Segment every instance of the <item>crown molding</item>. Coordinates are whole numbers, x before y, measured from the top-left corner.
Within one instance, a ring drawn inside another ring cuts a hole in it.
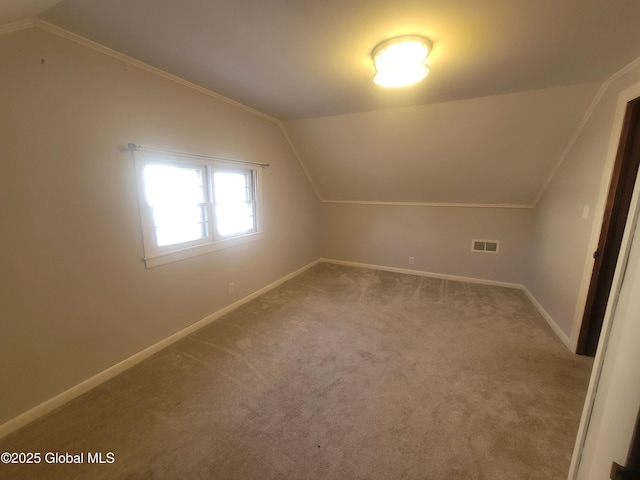
[[[35,26],[35,19],[29,18],[2,25],[0,25],[0,35],[2,35],[17,31],[26,29],[31,28]]]
[[[322,199],[318,189],[302,159],[292,140],[289,135],[287,130],[283,122],[277,120],[277,122],[282,133],[294,156],[297,160],[299,164],[306,176],[319,201],[322,201]]]
[[[278,119],[208,89],[165,71],[86,38],[43,20],[35,18],[32,18],[0,26],[0,35],[2,34],[35,27],[53,34],[121,61],[132,65],[186,87],[241,109],[277,124],[285,139],[308,179],[318,199],[320,200],[319,192],[282,122]]]
[[[322,203],[337,204],[369,205],[382,206],[394,206],[427,207],[441,207],[464,208],[489,208],[512,209],[533,209],[535,205],[519,204],[487,204],[465,203],[448,203],[426,202],[395,202],[373,201],[343,200],[321,200]]]
[[[536,206],[555,177],[558,171],[563,164],[573,147],[575,143],[582,133],[604,95],[611,85],[614,82],[632,70],[640,66],[640,56],[606,79],[602,84],[596,93],[591,103],[587,109],[580,123],[551,171],[533,203],[534,207]]]
[[[21,28],[35,27],[99,52],[116,59],[147,71],[161,77],[236,107],[277,124],[280,123],[277,119],[213,91],[153,66],[86,38],[43,20],[37,19],[30,19],[30,24]]]

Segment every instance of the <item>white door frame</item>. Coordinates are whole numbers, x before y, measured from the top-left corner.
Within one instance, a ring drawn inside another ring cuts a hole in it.
[[[624,233],[608,303],[604,319],[581,420],[572,457],[568,480],[577,480],[587,436],[597,419],[593,417],[596,398],[603,397],[607,395],[607,386],[601,382],[604,362],[606,357],[611,337],[611,329],[624,279],[624,275],[630,252],[634,233],[640,210],[640,182],[636,181]],[[600,196],[600,215],[594,217],[600,219],[600,225],[594,225],[594,230],[598,230],[601,225],[604,204],[607,195],[611,172],[617,153],[624,118],[628,102],[640,96],[640,83],[621,91],[619,96],[610,141],[605,171],[610,174],[604,176]],[[636,242],[640,242],[640,238],[636,238]]]

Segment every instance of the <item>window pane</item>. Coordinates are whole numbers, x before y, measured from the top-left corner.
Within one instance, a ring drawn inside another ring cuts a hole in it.
[[[214,174],[215,196],[216,203],[237,202],[245,202],[250,200],[248,174],[242,173],[225,173],[217,172]]]
[[[156,228],[156,238],[158,246],[171,245],[201,239],[208,237],[207,214],[205,204],[205,189],[203,181],[203,170],[199,167],[181,167],[165,164],[149,164],[144,169],[145,194],[152,211],[154,224]]]
[[[214,177],[214,186],[216,209],[217,230],[221,236],[227,236],[255,231],[254,208],[251,179],[251,172],[215,172]]]

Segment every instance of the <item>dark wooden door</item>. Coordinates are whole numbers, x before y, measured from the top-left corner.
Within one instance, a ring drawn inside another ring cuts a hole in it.
[[[595,260],[577,347],[577,354],[595,356],[616,266],[634,187],[640,163],[640,97],[628,103],[608,194],[598,246],[594,256]]]

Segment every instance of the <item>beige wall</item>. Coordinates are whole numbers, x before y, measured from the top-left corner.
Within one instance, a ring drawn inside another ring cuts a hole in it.
[[[606,83],[596,97],[585,122],[569,148],[552,180],[533,209],[396,206],[323,203],[321,209],[322,256],[333,259],[513,283],[523,284],[535,298],[552,322],[565,334],[571,348],[575,348],[592,265],[591,255],[597,244],[608,182],[620,130],[620,123],[614,124],[614,115],[622,91],[640,83],[640,66],[636,62]],[[468,249],[471,238],[497,239],[501,241],[501,253],[495,256],[472,253]],[[408,256],[417,258],[414,266],[408,264]],[[585,206],[589,212],[584,219]]]
[[[618,94],[628,86],[640,83],[640,68],[633,69],[610,85],[535,209],[319,203],[311,186],[275,121],[63,38],[34,28],[0,36],[0,229],[0,321],[0,381],[4,387],[0,410],[2,423],[320,257],[333,259],[525,285],[568,337],[575,334],[577,316],[603,201],[602,178],[606,174],[611,131]],[[122,149],[128,142],[272,164],[264,173],[264,240],[148,270],[144,269],[133,164],[130,152]],[[500,240],[499,255],[471,252],[471,238]],[[226,283],[235,281],[236,293],[229,296]],[[587,220],[582,218],[584,205],[591,206]]]
[[[276,122],[60,37],[34,28],[0,36],[0,229],[0,322],[0,380],[2,387],[0,419],[2,423],[318,258],[318,200]],[[264,240],[148,270],[141,264],[142,248],[133,164],[130,152],[119,149],[128,142],[272,164],[264,173]],[[229,296],[226,283],[235,281],[236,293]]]
[[[534,234],[527,277],[525,284],[547,312],[571,340],[574,345],[577,340],[592,263],[591,254],[595,250],[602,220],[602,210],[620,131],[620,125],[614,126],[614,115],[621,92],[640,81],[640,66],[636,66],[608,84],[580,133],[535,209]],[[585,205],[590,205],[588,218],[582,218]]]
[[[524,275],[523,269],[528,251],[528,242],[531,234],[532,210],[517,208],[487,208],[465,207],[346,204],[323,203],[321,209],[322,254],[325,258],[399,268],[404,268],[439,274],[461,276],[510,283],[522,283]],[[500,250],[498,254],[480,253],[470,251],[472,238],[500,240]],[[415,257],[415,265],[409,265],[407,259],[411,256]]]

